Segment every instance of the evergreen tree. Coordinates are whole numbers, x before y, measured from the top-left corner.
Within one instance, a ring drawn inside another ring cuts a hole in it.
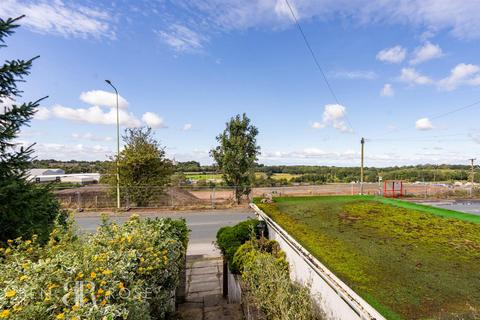
[[[223,175],[223,178],[226,184],[235,188],[235,195],[238,205],[243,195],[247,195],[251,192],[251,187],[254,176],[254,168],[260,148],[256,144],[256,137],[258,134],[258,129],[254,126],[250,124],[250,120],[244,113],[242,116],[238,115],[232,118],[226,125],[226,129],[219,135],[216,138],[220,145],[211,150],[210,154],[216,162]]]
[[[27,172],[33,151],[33,145],[26,147],[20,146],[14,141],[18,136],[21,127],[27,125],[34,115],[41,99],[36,101],[18,104],[14,101],[21,97],[22,92],[17,85],[29,74],[33,61],[38,57],[28,60],[17,59],[5,62],[0,68],[0,106],[4,110],[0,110],[0,241],[4,241],[21,236],[27,239],[34,234],[38,235],[40,240],[46,240],[60,212],[58,203],[50,192],[49,188],[35,185],[26,180]],[[16,22],[24,16],[17,18],[4,20],[0,18],[0,47],[5,47],[5,38],[13,34],[15,29],[19,26]]]

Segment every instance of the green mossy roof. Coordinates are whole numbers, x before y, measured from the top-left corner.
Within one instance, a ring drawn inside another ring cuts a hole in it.
[[[480,217],[468,214],[396,200],[367,196],[326,196],[322,197],[294,197],[276,198],[273,204],[257,204],[262,209],[293,236],[308,250],[388,319],[421,319],[428,318],[457,319],[477,319],[480,315]]]

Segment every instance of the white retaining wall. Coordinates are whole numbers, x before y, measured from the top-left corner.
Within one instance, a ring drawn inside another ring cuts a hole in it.
[[[293,280],[308,286],[310,286],[311,293],[317,304],[326,314],[329,319],[355,320],[360,319],[380,320],[385,318],[350,288],[338,278],[295,240],[284,230],[255,205],[251,204],[259,219],[265,221],[268,227],[269,238],[278,242],[281,248],[285,253],[290,266],[290,275]]]

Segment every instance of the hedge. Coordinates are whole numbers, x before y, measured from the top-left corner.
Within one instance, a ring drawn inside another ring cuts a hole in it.
[[[258,221],[260,220],[251,219],[243,221],[234,226],[230,226],[224,227],[218,230],[216,237],[217,241],[217,245],[228,262],[230,269],[232,273],[238,273],[238,270],[234,268],[233,259],[235,253],[240,246],[244,243],[252,238],[256,238],[257,226],[260,222]]]
[[[260,311],[260,319],[285,320],[316,320],[324,318],[323,314],[316,307],[310,295],[309,288],[293,282],[290,279],[288,265],[285,254],[280,248],[278,242],[261,237],[257,240],[257,225],[261,222],[257,220],[246,220],[232,227],[221,228],[217,233],[217,244],[227,260],[231,271],[240,274],[243,281],[242,300],[249,305],[254,306],[254,310]]]
[[[8,241],[8,245],[0,249],[0,313],[0,318],[11,319],[69,319],[73,320],[88,319],[166,319],[172,310],[172,295],[179,282],[180,273],[185,266],[185,255],[188,238],[188,230],[184,221],[168,219],[151,219],[140,220],[136,215],[122,225],[105,222],[95,234],[78,237],[72,228],[66,230],[58,228],[53,231],[49,243],[42,247],[35,236],[29,240],[16,239]]]

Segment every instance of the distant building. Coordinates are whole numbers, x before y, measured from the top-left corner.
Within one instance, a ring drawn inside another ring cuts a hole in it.
[[[32,178],[37,177],[35,176],[52,175],[61,175],[65,174],[65,171],[61,169],[52,168],[48,168],[46,169],[33,169],[29,170],[29,177]]]
[[[64,170],[60,169],[30,169],[28,175],[28,180],[34,182],[38,183],[47,182],[69,182],[74,183],[85,184],[98,183],[100,179],[100,173],[89,173],[69,174],[65,174]]]

